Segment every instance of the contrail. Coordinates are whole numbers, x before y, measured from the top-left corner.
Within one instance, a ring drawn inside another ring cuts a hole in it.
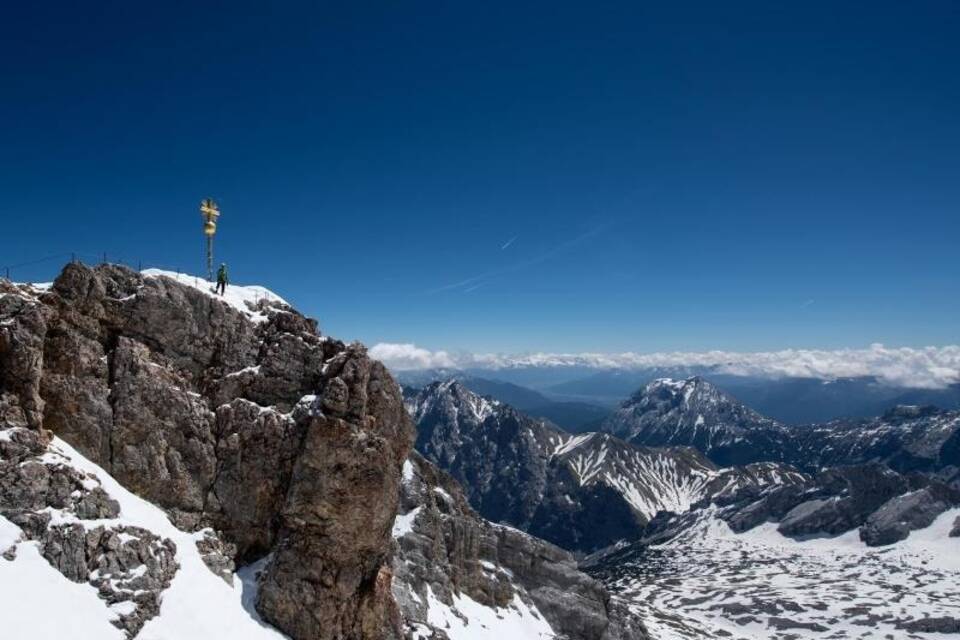
[[[571,239],[558,244],[538,255],[516,263],[484,272],[457,282],[430,289],[425,292],[430,295],[450,290],[468,288],[473,285],[477,285],[491,277],[514,272],[544,262],[592,237],[596,236],[611,226],[613,222],[607,222],[591,229]],[[507,246],[512,242],[515,238],[508,241]]]
[[[511,246],[518,236],[513,236],[513,237],[509,239],[506,243],[501,246],[501,250],[504,250]]]

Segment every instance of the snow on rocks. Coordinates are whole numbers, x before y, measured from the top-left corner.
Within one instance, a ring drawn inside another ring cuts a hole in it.
[[[867,547],[855,529],[840,535],[795,540],[778,533],[776,523],[763,524],[743,533],[734,533],[725,522],[708,513],[697,524],[663,545],[622,547],[588,570],[644,617],[653,636],[669,640],[720,637],[743,640],[822,638],[932,638],[945,636],[916,633],[923,630],[947,629],[960,621],[960,541],[947,535],[960,508],[942,513],[929,527],[911,532],[905,540],[883,548]]]
[[[250,588],[238,579],[215,574],[198,547],[210,542],[211,532],[186,533],[174,527],[162,510],[132,494],[106,473],[57,437],[45,448],[33,432],[21,429],[19,434],[5,436],[0,452],[0,464],[14,464],[26,482],[7,482],[0,490],[0,506],[5,514],[0,523],[0,611],[5,637],[58,640],[64,637],[85,640],[136,637],[142,640],[187,640],[226,637],[237,640],[276,640],[285,636],[257,621],[241,601]]]
[[[267,306],[280,306],[289,307],[288,303],[282,298],[273,292],[261,286],[253,285],[240,286],[229,284],[222,296],[216,293],[216,283],[196,276],[158,269],[147,269],[140,272],[147,277],[166,277],[196,289],[227,304],[241,312],[253,322],[264,322],[268,320],[268,315],[262,310]]]

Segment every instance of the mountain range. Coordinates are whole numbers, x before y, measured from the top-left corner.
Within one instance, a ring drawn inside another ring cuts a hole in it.
[[[231,286],[220,297],[209,282],[182,274],[70,263],[50,286],[0,282],[0,610],[8,637],[39,639],[80,638],[467,640],[490,637],[547,640],[645,640],[652,638],[930,637],[960,632],[955,602],[960,560],[960,411],[915,404],[893,406],[874,417],[839,418],[800,425],[765,415],[703,376],[645,380],[614,408],[587,408],[511,383],[462,374],[403,387],[363,348],[321,334],[315,322],[264,288]]]
[[[534,419],[493,398],[478,396],[456,380],[431,383],[420,390],[405,388],[406,405],[419,427],[416,449],[460,481],[470,502],[487,518],[523,529],[587,556],[580,565],[622,599],[656,638],[813,638],[831,632],[842,638],[960,632],[960,618],[924,587],[910,598],[914,608],[872,605],[864,585],[883,602],[894,602],[909,585],[936,584],[945,589],[960,575],[960,564],[949,562],[934,569],[945,556],[960,557],[960,465],[956,456],[960,430],[960,412],[919,406],[897,406],[878,416],[793,427],[763,416],[698,376],[682,380],[656,379],[634,393],[603,423],[601,432],[570,434],[541,419]],[[810,598],[808,591],[825,587],[831,599]],[[767,566],[788,567],[777,579]],[[714,580],[699,572],[707,567]]]
[[[515,526],[566,548],[587,552],[623,539],[636,537],[659,511],[685,512],[691,504],[748,485],[789,483],[800,477],[792,468],[772,463],[721,469],[691,446],[663,447],[636,446],[606,432],[568,434],[545,420],[532,418],[505,403],[473,393],[455,378],[419,389],[405,388],[405,405],[418,426],[415,448],[426,458],[454,476],[461,483],[471,504],[486,518]]]
[[[487,369],[399,371],[397,375],[402,385],[423,386],[431,381],[459,377],[464,380],[476,379],[495,384],[509,384],[538,394],[553,403],[575,403],[610,412],[636,391],[652,381],[664,378],[683,379],[698,376],[729,393],[760,413],[785,424],[800,425],[846,418],[867,418],[879,415],[895,405],[930,405],[952,410],[960,409],[960,382],[940,388],[915,388],[870,376],[844,377],[825,379],[809,377],[734,375],[706,366],[619,368],[604,368],[596,366],[532,366]],[[510,394],[498,395],[498,390],[491,386],[468,386],[476,392],[499,397],[534,415],[540,415]],[[576,424],[553,420],[568,430],[581,430]],[[596,429],[596,422],[583,422],[585,430]]]

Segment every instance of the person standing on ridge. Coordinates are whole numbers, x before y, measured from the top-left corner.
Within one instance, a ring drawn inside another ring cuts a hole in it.
[[[222,296],[224,295],[226,287],[228,284],[228,278],[226,264],[222,262],[217,273],[217,278],[216,291]]]

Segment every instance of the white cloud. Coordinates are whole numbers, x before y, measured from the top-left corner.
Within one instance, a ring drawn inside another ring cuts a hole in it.
[[[877,343],[865,349],[815,350],[791,349],[772,352],[729,352],[725,351],[640,353],[578,353],[574,354],[538,353],[519,355],[485,354],[454,354],[444,351],[430,351],[411,344],[377,344],[370,353],[396,370],[439,368],[465,368],[496,369],[522,367],[566,367],[577,366],[601,369],[639,369],[651,367],[702,367],[735,375],[770,377],[802,377],[828,380],[843,377],[874,376],[889,384],[921,388],[940,388],[960,381],[960,346],[913,348],[889,348]]]
[[[383,343],[378,343],[369,350],[370,356],[383,362],[393,370],[407,370],[441,368],[453,368],[457,367],[455,360],[444,351],[430,351],[411,344]]]

